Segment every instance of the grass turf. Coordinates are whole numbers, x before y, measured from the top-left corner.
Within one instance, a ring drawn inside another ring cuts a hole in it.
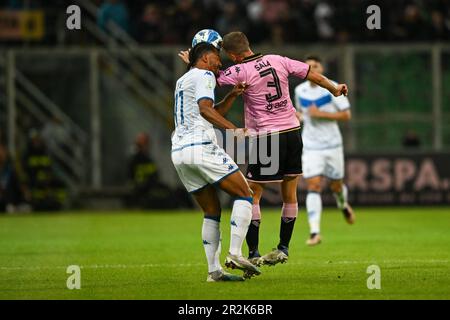
[[[202,215],[198,212],[124,212],[106,213],[72,212],[61,214],[14,216],[0,216],[0,299],[450,299],[450,208],[358,208],[355,226],[346,225],[340,213],[333,209],[326,209],[322,219],[323,243],[316,247],[306,247],[305,242],[308,232],[304,211],[299,217],[291,244],[289,263],[274,267],[262,267],[263,275],[241,283],[206,283],[207,269],[201,239]],[[261,251],[266,252],[276,245],[278,239],[279,211],[263,210],[263,221],[261,227]],[[81,265],[81,290],[68,290],[66,286],[67,275],[66,268],[70,265]],[[368,290],[366,268],[374,263],[381,268],[381,290]],[[223,244],[222,262],[229,242],[229,214],[225,213],[222,219]]]

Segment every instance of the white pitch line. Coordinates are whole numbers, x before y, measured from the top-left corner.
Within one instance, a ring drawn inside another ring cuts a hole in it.
[[[309,262],[308,261],[302,262],[287,263],[290,265],[329,265],[352,264],[411,264],[415,263],[430,264],[446,264],[450,263],[450,260],[438,260],[432,259],[430,260],[393,260],[371,261],[324,261],[319,263]],[[108,264],[98,265],[80,265],[80,269],[130,269],[135,268],[139,269],[150,268],[174,268],[183,267],[187,268],[194,267],[201,267],[206,265],[202,263],[186,263],[182,264],[149,264],[127,265],[120,264],[112,265]],[[68,265],[66,266],[10,266],[0,266],[0,270],[35,270],[58,269],[67,269]]]
[[[202,266],[205,264],[195,263],[197,264],[190,263],[185,264],[152,264],[130,265],[121,265],[123,264],[115,265],[108,265],[110,264],[102,265],[85,265],[87,266],[80,265],[80,269],[116,269],[139,268],[154,268],[177,267],[193,267]],[[18,266],[16,267],[0,266],[0,270],[29,270],[52,269],[67,269],[68,265],[66,266]]]

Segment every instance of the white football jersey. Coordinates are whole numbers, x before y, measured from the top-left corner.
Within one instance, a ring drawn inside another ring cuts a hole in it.
[[[172,138],[172,150],[192,144],[198,144],[217,141],[215,133],[212,124],[202,117],[199,110],[198,101],[204,98],[211,99],[214,103],[214,91],[216,84],[216,78],[212,72],[204,69],[193,68],[179,78],[176,84],[175,95],[174,115],[175,129]]]
[[[303,125],[302,136],[304,149],[317,150],[321,150],[335,148],[342,146],[342,137],[336,120],[331,120],[312,118],[309,116],[308,109],[311,105],[315,105],[322,111],[332,113],[349,109],[350,105],[349,100],[344,96],[335,97],[327,90],[319,86],[314,86],[308,81],[298,85],[295,89],[295,97],[296,107],[298,111],[302,112],[303,118]]]

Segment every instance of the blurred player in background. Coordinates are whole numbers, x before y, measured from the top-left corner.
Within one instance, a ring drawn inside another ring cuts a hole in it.
[[[256,265],[266,264],[271,265],[287,261],[289,255],[288,250],[298,212],[297,187],[299,177],[302,173],[301,163],[302,145],[300,133],[300,124],[294,107],[290,99],[288,77],[292,75],[312,81],[325,88],[336,96],[347,93],[347,85],[336,85],[320,74],[310,71],[310,66],[302,62],[277,55],[265,55],[252,53],[248,39],[243,32],[231,32],[223,37],[222,48],[235,65],[218,73],[217,82],[221,85],[235,85],[242,82],[247,84],[249,88],[243,93],[245,113],[245,125],[252,133],[258,135],[252,145],[257,147],[262,144],[270,145],[271,136],[277,134],[279,139],[279,154],[270,154],[272,159],[277,156],[279,160],[279,167],[277,172],[271,175],[262,174],[263,169],[269,167],[259,156],[259,152],[255,149],[251,151],[258,154],[256,164],[249,164],[246,176],[254,193],[253,197],[252,220],[246,237],[249,248],[249,259]],[[258,249],[259,239],[259,228],[261,220],[260,202],[265,184],[274,182],[281,183],[283,206],[281,214],[280,231],[280,240],[276,249],[261,257]],[[186,61],[187,52],[181,52],[180,56]]]
[[[194,197],[204,212],[204,217],[202,231],[203,244],[208,263],[208,274],[207,281],[239,281],[245,278],[224,272],[219,261],[221,248],[220,241],[220,225],[221,209],[215,185],[235,197],[231,218],[231,233],[230,248],[225,265],[229,267],[244,270],[246,277],[260,274],[259,269],[242,256],[241,249],[252,217],[252,193],[245,178],[230,156],[218,145],[213,125],[223,129],[235,130],[236,134],[243,134],[244,130],[238,128],[221,115],[231,107],[233,100],[246,88],[241,84],[237,85],[225,98],[221,103],[214,105],[214,91],[216,84],[215,76],[221,66],[219,51],[211,44],[203,42],[197,45],[190,51],[188,70],[176,83],[174,116],[175,128],[172,138],[172,161],[181,180],[186,188]]]
[[[331,180],[330,187],[336,199],[338,208],[342,211],[347,222],[353,225],[355,218],[353,211],[347,200],[347,188],[343,182],[344,174],[344,159],[342,138],[337,121],[347,121],[351,119],[350,103],[347,97],[343,96],[335,97],[326,90],[311,81],[306,81],[295,88],[295,99],[299,117],[304,123],[302,135],[304,145],[302,159],[302,165],[308,191],[306,201],[306,206],[310,229],[310,237],[307,241],[307,245],[316,245],[321,242],[320,229],[321,212],[322,212],[321,188],[322,176]],[[320,74],[324,73],[324,68],[319,57],[315,56],[310,56],[305,60],[314,72]]]

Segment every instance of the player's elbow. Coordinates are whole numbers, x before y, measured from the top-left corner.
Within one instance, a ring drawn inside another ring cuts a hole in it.
[[[202,117],[208,120],[210,115],[211,109],[211,107],[203,105],[199,105],[199,112]]]
[[[200,107],[199,110],[201,116],[205,118],[206,118],[208,114],[208,110],[205,108]]]
[[[348,110],[344,113],[344,117],[343,120],[346,121],[350,121],[352,117],[352,115],[350,111]]]

